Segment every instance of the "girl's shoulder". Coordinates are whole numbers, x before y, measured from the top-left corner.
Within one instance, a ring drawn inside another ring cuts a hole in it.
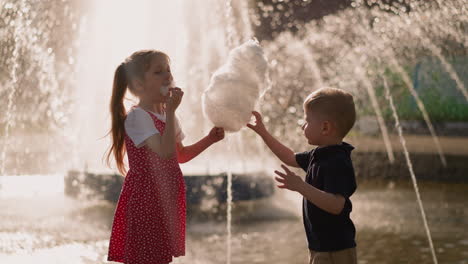
[[[125,121],[125,125],[128,126],[139,126],[146,123],[152,124],[154,122],[153,121],[149,113],[142,109],[138,107],[132,107],[127,113],[127,115]]]
[[[151,118],[150,114],[141,108],[139,107],[132,107],[127,113],[126,117],[126,121],[137,120],[144,120],[151,119]]]
[[[125,131],[126,133],[137,147],[143,146],[145,140],[151,136],[160,133],[155,124],[152,118],[149,113],[140,108],[133,107],[127,114],[125,121]]]
[[[165,124],[166,120],[166,116],[145,110],[140,107],[136,106],[131,108],[127,115],[125,122],[125,128],[128,134],[138,133],[142,133],[149,134],[159,133],[158,129],[156,128],[155,119]],[[181,125],[179,119],[176,114],[175,119],[175,126],[176,140],[177,142],[181,141],[185,138],[185,134],[183,133]]]
[[[151,120],[152,121],[155,119],[160,121],[164,123],[166,122],[166,115],[164,114],[160,114],[149,111],[147,111],[142,108],[137,106],[133,106],[127,113],[126,121],[129,120],[129,121],[134,120],[141,122],[142,121],[147,121]],[[180,119],[177,114],[175,116],[176,128],[181,126],[180,125]]]
[[[155,117],[156,119],[161,121],[164,122],[166,121],[166,117],[165,114],[160,114],[150,111],[145,110],[142,108],[138,106],[134,106],[127,114],[127,115],[131,113],[129,112],[133,112],[135,116],[136,115],[143,115],[151,117]]]

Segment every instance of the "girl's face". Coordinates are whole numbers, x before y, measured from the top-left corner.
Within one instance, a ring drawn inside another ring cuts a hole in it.
[[[170,85],[173,79],[168,59],[164,56],[158,55],[152,59],[151,64],[148,70],[144,75],[144,79],[142,85],[143,91],[142,95],[146,98],[155,103],[165,103],[169,96],[168,94],[164,95],[161,92],[161,87]]]

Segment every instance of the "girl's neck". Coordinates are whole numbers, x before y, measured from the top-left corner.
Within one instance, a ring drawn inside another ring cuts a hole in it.
[[[147,111],[150,111],[159,114],[164,114],[165,112],[164,105],[161,103],[151,103],[143,101],[140,101],[138,105],[141,108]]]

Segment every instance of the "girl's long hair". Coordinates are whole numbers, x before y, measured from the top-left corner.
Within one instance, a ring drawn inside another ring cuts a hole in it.
[[[127,113],[124,104],[124,98],[128,88],[131,92],[133,89],[131,86],[133,79],[144,80],[144,73],[148,70],[151,65],[151,59],[158,55],[162,56],[169,60],[168,56],[164,53],[156,50],[142,50],[134,53],[116,68],[114,76],[112,94],[110,104],[110,109],[112,124],[109,133],[111,135],[112,143],[107,153],[106,158],[107,164],[110,168],[111,159],[112,155],[115,159],[118,171],[123,175],[127,174],[124,162],[124,157],[126,152],[125,143],[125,129],[124,125]]]

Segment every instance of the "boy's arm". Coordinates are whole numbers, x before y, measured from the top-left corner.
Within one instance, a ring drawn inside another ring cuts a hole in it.
[[[257,133],[263,140],[268,147],[281,161],[289,166],[295,167],[299,167],[295,157],[295,153],[291,149],[284,145],[271,135],[267,130],[262,121],[261,114],[255,111],[252,112],[255,118],[255,125],[247,124],[247,126]]]
[[[340,214],[344,207],[345,199],[342,195],[329,193],[318,189],[311,185],[303,181],[299,176],[292,172],[285,166],[281,164],[281,166],[285,171],[285,173],[280,172],[275,170],[275,173],[280,177],[275,177],[276,181],[282,184],[277,187],[281,188],[285,188],[294,191],[298,192],[309,201],[314,204],[318,207],[332,214],[336,215]]]
[[[224,137],[224,129],[215,127],[211,129],[208,135],[203,138],[197,142],[189,146],[184,146],[180,141],[176,144],[178,163],[184,163],[189,161],[197,156],[206,149],[213,144],[223,139]]]

